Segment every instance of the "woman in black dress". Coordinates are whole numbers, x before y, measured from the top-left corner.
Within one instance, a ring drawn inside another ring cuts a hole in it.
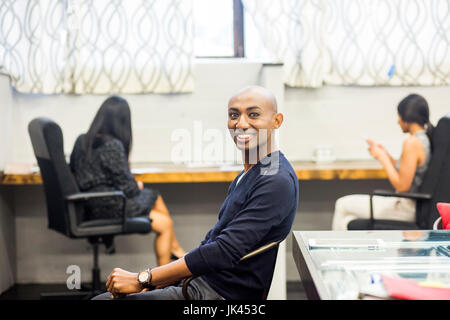
[[[113,96],[105,100],[98,111],[87,133],[80,135],[76,141],[70,160],[70,165],[80,190],[84,192],[94,192],[118,190],[123,191],[126,197],[126,214],[130,217],[150,215],[152,229],[157,235],[155,241],[155,249],[158,265],[168,264],[172,258],[180,257],[186,253],[178,242],[173,229],[173,223],[168,210],[161,196],[157,190],[144,188],[142,182],[137,182],[131,173],[128,161],[132,143],[131,115],[129,106],[126,100],[117,96]],[[98,198],[88,200],[87,211],[90,219],[102,219],[117,218],[122,216],[122,200],[117,198]],[[111,238],[105,237],[104,241],[109,251],[114,251],[114,246]]]

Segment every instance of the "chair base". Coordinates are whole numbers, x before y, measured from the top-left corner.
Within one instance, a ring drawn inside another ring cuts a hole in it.
[[[103,292],[99,289],[101,288],[100,274],[100,270],[98,266],[98,243],[93,243],[94,253],[94,266],[92,269],[92,281],[90,286],[86,286],[82,285],[80,290],[76,290],[63,292],[49,293],[40,293],[40,300],[88,300]]]

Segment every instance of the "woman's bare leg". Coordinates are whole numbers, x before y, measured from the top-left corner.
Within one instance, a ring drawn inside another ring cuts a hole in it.
[[[156,232],[156,237],[154,243],[155,252],[158,266],[170,263],[171,248],[173,233],[173,223],[171,219],[166,215],[162,213],[155,210],[152,210],[149,215],[152,220],[151,227],[152,225],[152,230]]]
[[[170,214],[168,209],[161,195],[158,195],[158,196],[155,202],[153,209],[164,214],[169,216]]]
[[[179,257],[183,256],[186,253],[179,243],[175,234],[173,227],[172,227],[173,236],[171,242],[171,251],[175,256]],[[163,199],[159,194],[158,196],[152,211],[155,210],[165,215],[170,218],[170,214],[168,209]],[[173,226],[173,222],[172,225]]]

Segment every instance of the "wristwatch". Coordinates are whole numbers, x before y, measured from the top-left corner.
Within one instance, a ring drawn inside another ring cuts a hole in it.
[[[156,288],[155,286],[151,285],[152,276],[150,268],[145,270],[138,273],[138,281],[140,285],[144,288],[152,290]]]

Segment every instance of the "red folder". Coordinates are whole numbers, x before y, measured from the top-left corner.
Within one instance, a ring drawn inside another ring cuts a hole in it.
[[[395,278],[384,275],[382,275],[383,284],[386,290],[390,297],[398,299],[411,300],[450,300],[450,288],[446,288],[430,287],[420,285],[416,282],[408,279],[399,278]]]
[[[439,202],[438,204],[437,202],[437,207],[438,211],[441,216],[442,220],[442,229],[446,230],[450,230],[450,203],[445,203]]]

